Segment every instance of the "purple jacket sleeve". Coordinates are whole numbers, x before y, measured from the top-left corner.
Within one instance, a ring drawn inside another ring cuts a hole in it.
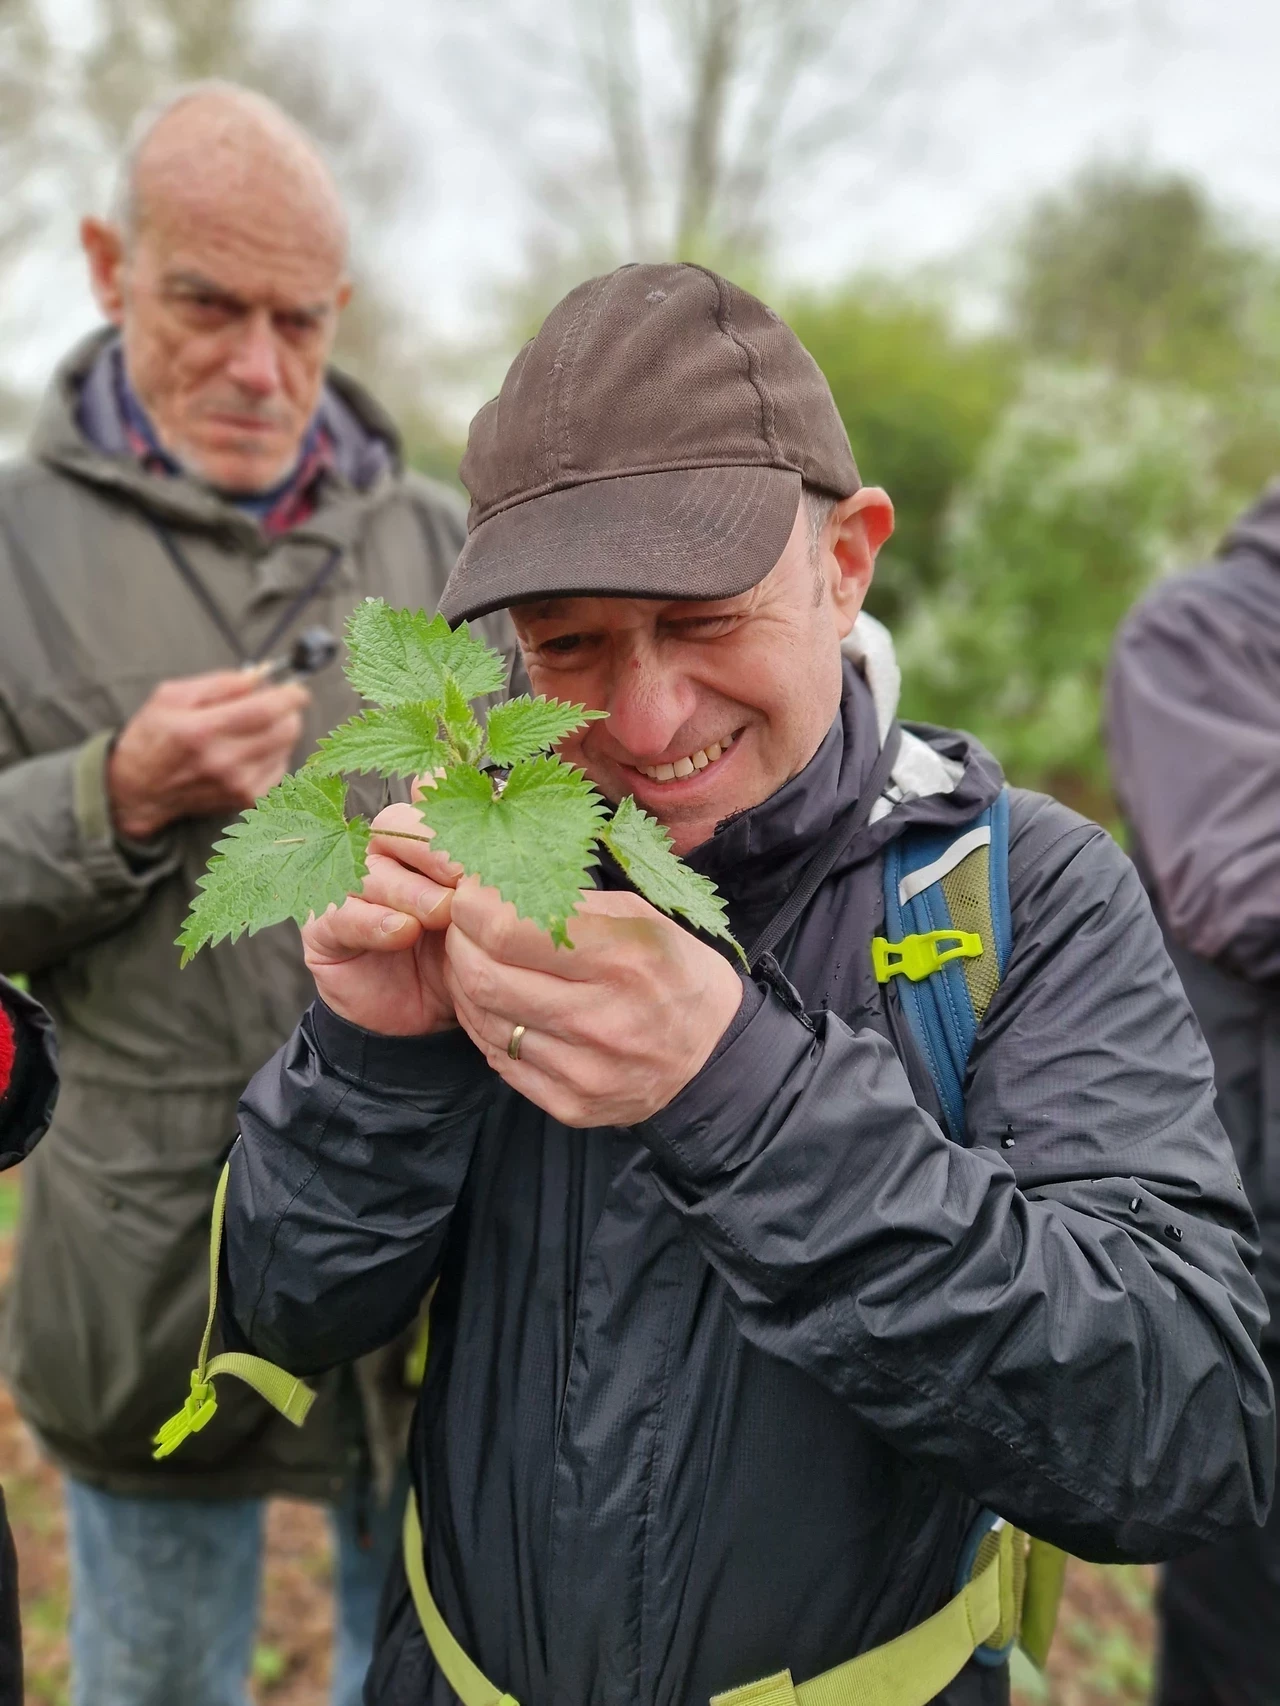
[[[1163,586],[1131,615],[1120,631],[1113,654],[1108,707],[1109,740],[1117,793],[1136,837],[1172,937],[1188,949],[1257,982],[1280,977],[1280,685],[1273,643],[1208,572]]]

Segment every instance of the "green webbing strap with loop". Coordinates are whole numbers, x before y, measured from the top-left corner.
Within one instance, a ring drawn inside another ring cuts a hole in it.
[[[213,1379],[220,1374],[232,1375],[251,1387],[269,1404],[297,1427],[303,1425],[316,1394],[297,1377],[259,1357],[239,1352],[222,1353],[209,1360],[209,1350],[217,1314],[218,1282],[225,1201],[229,1177],[229,1164],[223,1168],[214,1198],[210,1243],[209,1309],[195,1369],[191,1373],[190,1391],[181,1410],[164,1423],[153,1439],[155,1459],[164,1459],[189,1437],[205,1427],[217,1410]]]
[[[431,1595],[425,1571],[423,1538],[415,1493],[411,1491],[407,1500],[403,1529],[404,1561],[412,1598],[431,1652],[443,1676],[465,1706],[519,1706],[514,1699],[489,1681],[467,1655],[449,1630]]]
[[[954,1679],[980,1646],[1003,1647],[1018,1639],[1033,1660],[1042,1665],[1047,1646],[1045,1627],[1050,1636],[1065,1557],[1056,1549],[1031,1540],[1021,1531],[1001,1523],[982,1541],[970,1579],[938,1612],[902,1635],[804,1683],[795,1684],[788,1669],[713,1697],[710,1706],[926,1706]],[[413,1602],[433,1657],[462,1706],[519,1706],[515,1699],[485,1677],[453,1636],[435,1603],[426,1576],[423,1539],[415,1493],[409,1493],[403,1531],[405,1569]],[[1056,1569],[1051,1607],[1044,1596]]]
[[[1042,1672],[1045,1668],[1055,1631],[1064,1583],[1068,1554],[1050,1543],[1033,1538],[1029,1542],[1019,1644],[1026,1655]]]

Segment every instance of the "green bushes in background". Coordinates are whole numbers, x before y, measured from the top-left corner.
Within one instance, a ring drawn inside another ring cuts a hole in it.
[[[1091,170],[1032,210],[1010,250],[1002,314],[993,333],[966,336],[946,306],[881,278],[787,304],[787,317],[827,374],[865,480],[886,486],[897,505],[898,530],[883,555],[869,605],[896,633],[904,674],[904,715],[967,727],[993,748],[1015,782],[1046,788],[1107,822],[1114,818],[1100,729],[1101,693],[1114,626],[1152,580],[1203,559],[1234,515],[1280,467],[1280,258],[1238,235],[1200,187],[1180,177],[1115,167]]]

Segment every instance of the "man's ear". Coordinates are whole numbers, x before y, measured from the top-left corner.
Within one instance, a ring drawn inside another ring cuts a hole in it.
[[[94,299],[106,319],[116,326],[121,325],[124,317],[124,292],[123,288],[124,244],[122,235],[116,226],[87,215],[80,223],[80,242],[88,263],[90,283]]]
[[[842,639],[848,634],[861,609],[872,580],[877,553],[893,532],[894,514],[892,502],[881,488],[865,487],[835,506],[824,527],[822,545],[833,561],[835,570],[831,584],[838,631]]]

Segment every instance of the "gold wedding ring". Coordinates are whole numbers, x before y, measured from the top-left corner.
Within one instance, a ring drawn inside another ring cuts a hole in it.
[[[522,1024],[517,1024],[514,1028],[507,1047],[507,1052],[510,1059],[517,1062],[520,1058],[520,1050],[526,1027]]]

